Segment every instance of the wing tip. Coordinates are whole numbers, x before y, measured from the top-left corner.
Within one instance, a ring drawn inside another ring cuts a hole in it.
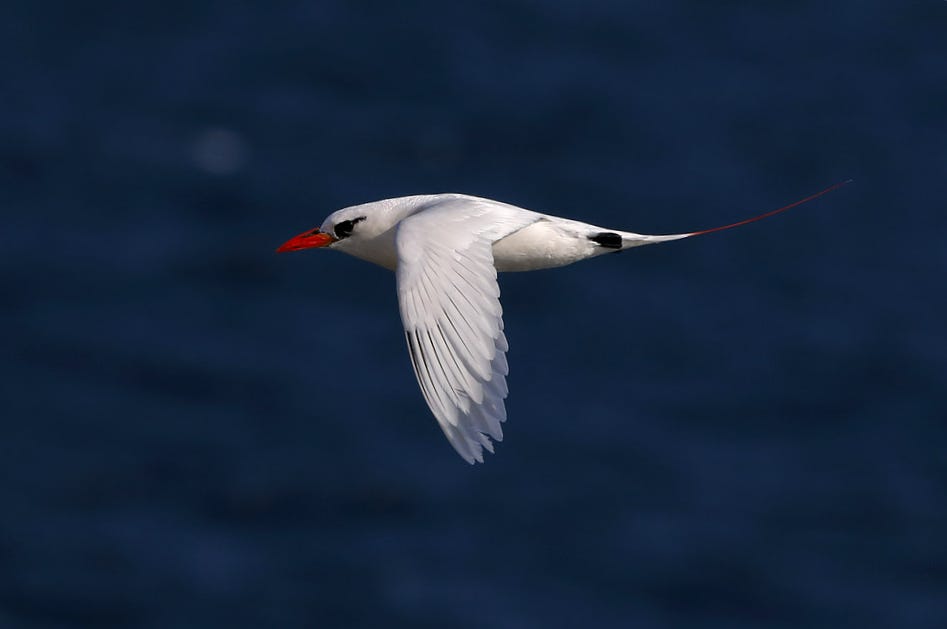
[[[471,434],[447,434],[449,442],[459,456],[465,460],[468,464],[473,465],[477,463],[483,464],[485,459],[483,452],[485,450],[491,454],[495,454],[494,444],[489,434],[474,429]],[[498,437],[492,437],[497,442],[502,441],[502,434]]]

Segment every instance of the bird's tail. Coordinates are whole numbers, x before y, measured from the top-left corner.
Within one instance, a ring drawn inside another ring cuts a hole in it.
[[[837,189],[851,182],[850,179],[835,184],[804,198],[774,210],[743,220],[734,223],[708,229],[687,233],[664,235],[648,235],[629,232],[617,232],[621,237],[621,249],[676,240],[721,231],[747,224],[778,214],[808,202]]]

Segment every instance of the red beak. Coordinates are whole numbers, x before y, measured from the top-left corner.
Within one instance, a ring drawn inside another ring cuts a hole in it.
[[[281,245],[276,251],[280,253],[328,246],[337,240],[333,235],[314,229],[298,235]]]

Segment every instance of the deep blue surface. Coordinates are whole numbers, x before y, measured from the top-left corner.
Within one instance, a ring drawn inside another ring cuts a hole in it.
[[[790,2],[344,2],[3,3],[0,13],[0,393],[0,627],[947,627],[947,245],[947,2]],[[560,270],[501,277],[512,368],[506,439],[483,466],[469,467],[452,451],[423,404],[404,349],[391,274],[342,255],[319,252],[276,257],[274,247],[344,205],[419,192],[463,191],[608,226],[649,233],[688,231],[743,219],[851,177],[855,183],[785,215],[730,232],[595,260]]]

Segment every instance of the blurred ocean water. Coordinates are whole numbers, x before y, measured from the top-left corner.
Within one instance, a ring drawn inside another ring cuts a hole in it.
[[[947,333],[947,212],[947,4],[940,2],[735,3],[652,2],[294,2],[239,4],[205,0],[157,4],[13,2],[0,6],[0,318],[0,500],[0,627],[678,627],[942,627],[947,625]],[[645,234],[709,228],[774,208],[848,177],[855,183],[790,213],[734,231],[599,259],[555,271],[501,276],[511,371],[506,438],[485,465],[470,468],[454,454],[425,407],[406,356],[390,273],[331,252],[275,256],[274,247],[344,205],[408,194],[456,190]]]

